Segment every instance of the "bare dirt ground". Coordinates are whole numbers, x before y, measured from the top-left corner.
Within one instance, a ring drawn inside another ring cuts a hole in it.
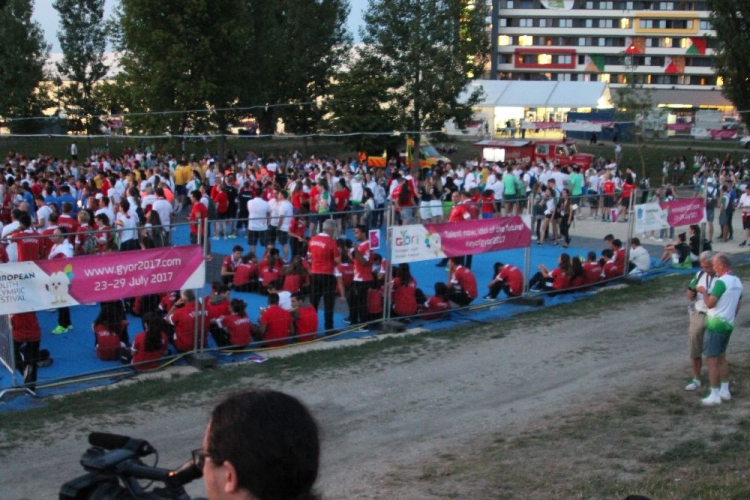
[[[527,474],[569,474],[544,458],[562,444],[553,440],[542,443],[541,458],[519,450],[519,441],[543,433],[573,416],[578,418],[618,404],[624,397],[633,398],[645,388],[666,388],[681,397],[689,371],[686,353],[687,304],[681,288],[662,298],[618,305],[617,292],[607,292],[612,304],[605,311],[586,313],[586,301],[568,306],[580,310],[584,317],[565,314],[558,320],[528,318],[527,323],[506,330],[502,322],[485,326],[480,334],[456,332],[453,338],[438,335],[420,344],[385,350],[363,362],[319,370],[311,376],[292,375],[272,380],[251,381],[292,393],[308,403],[323,430],[323,456],[318,489],[326,499],[519,498],[572,498],[568,494],[508,488],[502,495],[476,463],[497,463],[499,467],[528,469]],[[146,438],[161,452],[160,465],[173,466],[188,458],[190,450],[199,447],[209,409],[221,394],[206,394],[199,403],[120,413],[101,419],[60,424],[50,421],[48,435],[20,441],[11,452],[0,457],[0,497],[7,500],[55,498],[61,484],[83,472],[78,463],[89,430],[103,430]],[[730,361],[750,351],[746,328],[737,328],[730,344]],[[689,394],[684,407],[698,419],[705,418],[703,412],[729,412],[735,402],[712,409],[699,409],[699,394]],[[658,447],[653,434],[630,442],[635,450]],[[625,468],[614,480],[627,481],[636,472]],[[737,324],[748,325],[750,308],[743,310]],[[579,449],[569,448],[563,459],[575,461]],[[189,488],[192,495],[204,494],[198,480]],[[510,442],[515,443],[511,449],[501,451]]]

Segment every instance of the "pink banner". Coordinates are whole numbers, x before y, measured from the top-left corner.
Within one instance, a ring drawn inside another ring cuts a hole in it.
[[[672,131],[679,132],[684,132],[689,133],[694,125],[690,123],[675,123],[673,124],[669,124],[667,125],[667,129]]]
[[[691,198],[689,199],[680,199],[669,202],[660,202],[659,204],[662,210],[667,212],[667,221],[670,227],[684,226],[694,224],[700,224],[706,220],[705,205],[705,198]]]
[[[537,130],[545,130],[558,129],[562,126],[560,122],[533,122],[534,125]]]
[[[84,303],[107,301],[150,294],[156,294],[185,288],[194,289],[203,287],[205,283],[205,265],[202,250],[199,245],[162,248],[121,252],[35,262],[38,267],[48,275],[53,276],[62,274],[68,277],[67,293],[75,302]]]
[[[737,134],[736,130],[712,129],[710,131],[711,138],[715,140],[730,140],[736,138]]]
[[[446,257],[469,255],[518,248],[529,247],[531,240],[531,234],[530,230],[521,217],[498,218],[438,224],[424,224],[425,228],[432,234],[439,234],[441,242],[442,250]]]

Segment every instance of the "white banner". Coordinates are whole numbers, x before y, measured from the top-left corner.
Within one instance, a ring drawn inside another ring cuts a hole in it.
[[[636,214],[635,231],[638,235],[650,231],[655,231],[670,228],[667,220],[668,212],[661,209],[660,204],[657,202],[638,205],[636,205],[635,210]]]

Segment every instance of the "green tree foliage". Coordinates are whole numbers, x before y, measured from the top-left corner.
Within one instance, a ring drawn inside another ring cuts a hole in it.
[[[33,4],[32,0],[9,0],[0,11],[0,115],[5,118],[42,116],[42,111],[51,104],[45,93],[40,90],[45,77],[44,65],[50,48],[44,41],[43,33],[38,23],[32,21]],[[35,132],[44,127],[43,120],[20,120],[11,123],[11,130],[15,132]]]
[[[319,131],[325,111],[319,100],[330,92],[333,77],[350,46],[351,38],[344,28],[349,11],[347,0],[248,0],[248,23],[251,27],[249,38],[250,55],[249,64],[250,77],[247,83],[245,100],[251,105],[265,103],[283,105],[253,110],[253,114],[259,118],[262,133],[273,133],[278,118],[284,119],[286,132],[305,133]]]
[[[168,0],[157,2],[150,0],[121,0],[115,20],[110,24],[117,49],[122,51],[122,72],[117,81],[120,86],[127,87],[120,92],[130,112],[157,112],[129,118],[127,125],[132,131],[181,134],[188,133],[225,132],[238,114],[227,110],[236,106],[248,79],[248,68],[251,63],[248,54],[247,2],[243,0]],[[166,111],[181,111],[181,113],[158,113]]]
[[[104,22],[104,0],[55,0],[53,7],[58,11],[60,18],[60,29],[57,33],[64,59],[56,65],[60,78],[67,81],[59,89],[60,102],[66,109],[73,123],[79,124],[78,130],[91,134],[96,133],[101,123],[99,117],[102,112],[95,98],[95,85],[107,75],[108,67],[104,62],[104,55],[106,47],[106,36]]]
[[[711,23],[719,43],[714,65],[718,75],[723,78],[723,94],[740,110],[750,110],[750,53],[747,49],[746,43],[750,34],[750,3],[745,0],[709,0],[709,9],[712,10]],[[750,116],[746,113],[741,115],[744,124],[750,125]]]
[[[384,130],[440,130],[446,120],[453,118],[461,125],[471,118],[473,105],[480,97],[477,92],[466,102],[460,103],[458,98],[470,80],[483,74],[488,59],[490,44],[485,29],[487,10],[486,2],[470,0],[371,0],[364,17],[365,27],[361,33],[364,44],[357,59],[349,66],[353,74],[371,75],[387,85],[386,89],[377,90],[370,82],[349,80],[350,87],[344,88],[347,79],[343,76],[334,98],[345,97],[354,101],[366,99],[372,114],[367,116],[345,116],[346,106],[337,107],[342,114],[337,123],[351,125],[371,118],[374,124],[392,123]],[[358,105],[352,105],[350,115],[364,111]],[[373,100],[379,100],[379,106],[372,105]]]

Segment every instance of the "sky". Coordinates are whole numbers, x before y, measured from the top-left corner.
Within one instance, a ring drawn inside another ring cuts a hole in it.
[[[60,52],[60,49],[56,34],[59,28],[59,21],[57,12],[52,6],[54,0],[35,0],[35,8],[33,17],[35,21],[39,22],[45,34],[45,38],[52,47],[51,52]],[[350,14],[348,19],[347,28],[353,36],[355,42],[359,41],[358,29],[362,22],[362,15],[368,4],[368,0],[349,0],[350,8]],[[105,0],[105,17],[110,17],[118,0]]]

